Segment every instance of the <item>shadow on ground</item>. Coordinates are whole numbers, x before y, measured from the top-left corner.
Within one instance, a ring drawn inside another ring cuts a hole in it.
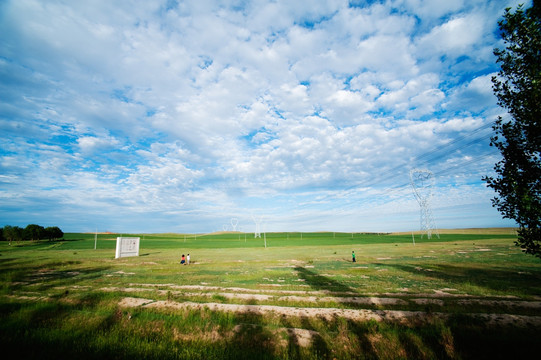
[[[337,281],[326,276],[321,275],[313,271],[307,269],[304,267],[297,266],[295,269],[301,279],[303,279],[305,284],[310,286],[313,289],[319,291],[344,292],[354,292],[354,289],[344,284]]]
[[[436,264],[422,267],[416,265],[392,264],[386,263],[385,267],[392,267],[396,269],[422,277],[431,278],[437,278],[444,281],[447,287],[458,287],[468,284],[488,290],[492,292],[505,293],[519,293],[524,295],[541,296],[541,272],[535,271],[524,271],[505,269],[494,267],[468,267],[463,265],[443,264]]]

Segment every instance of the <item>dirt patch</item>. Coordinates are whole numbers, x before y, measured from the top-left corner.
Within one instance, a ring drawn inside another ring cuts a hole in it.
[[[432,299],[422,298],[418,298],[416,299],[409,299],[413,302],[420,305],[435,305],[442,306],[444,305],[444,301],[440,299]]]
[[[421,312],[401,311],[379,310],[367,310],[363,309],[359,310],[331,308],[314,308],[284,307],[272,305],[241,305],[233,304],[180,302],[166,301],[154,301],[150,299],[137,299],[143,305],[136,305],[135,307],[153,308],[186,309],[186,308],[197,309],[208,309],[212,311],[217,311],[262,314],[274,314],[282,316],[303,317],[313,317],[322,318],[328,320],[339,317],[354,320],[371,320],[382,321],[387,320],[391,321],[406,322],[410,320],[419,319],[427,315]],[[123,299],[118,306],[129,307],[134,307],[128,305],[133,301]],[[438,316],[431,313],[431,317]]]
[[[125,272],[121,270],[119,271],[114,272],[111,274],[106,275],[106,276],[123,275],[135,275],[135,273],[131,272]]]
[[[438,290],[434,290],[435,296],[440,297],[449,297],[458,296],[462,297],[467,296],[469,295],[464,295],[452,294],[448,292],[451,291],[457,291],[453,289],[443,288],[445,289]]]
[[[458,300],[457,303],[463,305],[476,305],[506,307],[515,307],[533,309],[541,309],[541,301],[520,301],[498,300],[493,300],[471,299],[467,300]]]
[[[116,292],[114,291],[121,292],[148,292],[155,291],[155,289],[143,288],[133,288],[115,287],[105,287],[100,289],[101,291],[112,292]]]
[[[317,336],[319,336],[319,333],[315,331],[305,329],[293,328],[287,328],[283,330],[285,330],[289,336],[295,340],[296,344],[302,347],[309,347],[312,343],[313,339]]]
[[[357,304],[372,305],[405,305],[408,303],[402,299],[392,298],[366,297],[355,297],[351,298],[347,297],[342,298],[333,298],[328,298],[333,300],[331,301],[340,302]],[[327,298],[322,298],[321,301],[322,301]]]
[[[276,299],[282,301],[310,302],[314,303],[319,302],[324,302],[349,304],[372,305],[405,305],[408,303],[402,299],[390,298],[364,297],[320,297],[310,296],[306,297],[294,296],[286,296]]]
[[[128,308],[137,307],[143,306],[151,303],[155,301],[151,299],[143,299],[139,298],[125,297],[127,298],[123,298],[119,303],[119,306],[122,307]]]

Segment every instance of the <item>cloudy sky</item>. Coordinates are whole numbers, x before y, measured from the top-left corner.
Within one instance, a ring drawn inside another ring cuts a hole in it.
[[[36,224],[59,227],[65,231],[171,232],[207,232],[232,228],[231,218],[238,219],[237,230],[255,231],[254,218],[262,217],[263,231],[407,231],[420,229],[420,208],[410,185],[411,169],[428,169],[433,175],[430,204],[437,228],[514,226],[490,206],[493,193],[480,178],[490,173],[500,154],[489,145],[492,121],[503,112],[492,93],[490,78],[499,70],[492,49],[502,47],[497,25],[505,8],[521,2],[505,0],[421,0],[349,1],[344,0],[112,1],[5,0],[0,3],[0,226]]]

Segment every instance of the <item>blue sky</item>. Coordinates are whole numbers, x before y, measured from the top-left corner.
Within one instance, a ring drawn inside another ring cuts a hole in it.
[[[492,49],[502,46],[496,25],[506,7],[514,7],[520,1],[432,0],[349,1],[63,1],[9,0],[0,2],[0,225],[59,226],[66,231],[164,232],[207,232],[232,228],[231,218],[238,219],[237,230],[255,231],[253,217],[263,216],[262,231],[407,231],[419,229],[419,207],[409,182],[410,169],[429,169],[434,175],[431,204],[435,225],[440,228],[515,226],[490,206],[494,194],[480,179],[489,174],[500,155],[489,144],[492,123],[498,115],[505,116],[492,93],[490,78],[498,72]]]

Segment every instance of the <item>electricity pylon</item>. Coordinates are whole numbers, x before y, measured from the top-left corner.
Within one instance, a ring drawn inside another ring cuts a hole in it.
[[[439,239],[439,234],[434,224],[434,220],[430,204],[430,200],[432,196],[432,191],[434,184],[434,177],[432,172],[428,170],[414,169],[410,171],[410,179],[413,192],[420,206],[420,223],[421,231],[426,234],[428,239],[431,239],[433,231]]]

